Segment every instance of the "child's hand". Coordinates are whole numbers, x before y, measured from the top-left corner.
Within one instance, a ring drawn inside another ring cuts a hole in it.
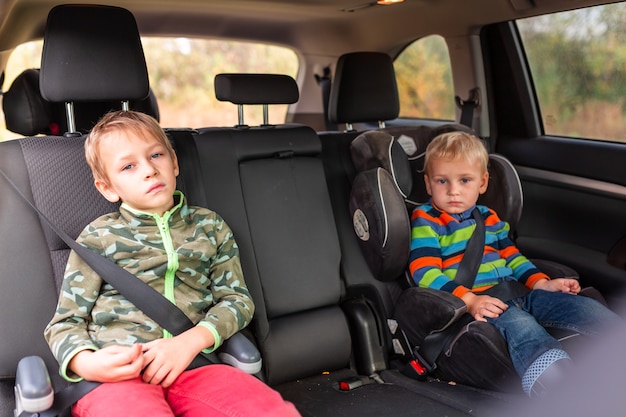
[[[69,369],[86,380],[100,382],[116,382],[131,379],[140,375],[143,365],[142,346],[138,344],[131,346],[120,346],[118,345],[106,347],[97,351],[87,350],[82,351],[75,355],[70,362]]]
[[[538,289],[555,292],[562,292],[566,293],[577,294],[580,292],[581,288],[578,280],[571,278],[558,278],[550,280],[544,279],[540,280],[534,285],[533,289]]]
[[[498,318],[509,306],[499,299],[488,295],[479,295],[469,292],[461,297],[467,306],[468,313],[473,316],[475,320],[486,322],[486,318]]]
[[[165,388],[169,387],[175,380],[189,365],[198,354],[204,349],[213,345],[214,341],[212,333],[207,329],[200,326],[197,326],[175,337],[167,339],[159,339],[143,344],[143,351],[144,365],[143,378],[144,382],[155,384],[159,384]]]

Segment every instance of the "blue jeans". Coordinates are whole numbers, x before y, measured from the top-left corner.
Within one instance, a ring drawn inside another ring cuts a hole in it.
[[[553,328],[572,331],[583,335],[592,336],[599,335],[604,327],[623,322],[621,318],[597,301],[588,297],[558,292],[552,292],[541,290],[533,290],[528,295],[508,301],[509,308],[497,318],[486,320],[497,328],[507,342],[510,356],[513,364],[518,374],[522,377],[531,364],[541,355],[551,349],[563,349],[559,341],[547,332],[545,328]]]

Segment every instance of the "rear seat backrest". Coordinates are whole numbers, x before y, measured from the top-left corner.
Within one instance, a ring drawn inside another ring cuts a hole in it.
[[[201,129],[196,137],[196,144],[202,165],[202,173],[209,207],[221,214],[232,228],[240,247],[244,275],[257,306],[255,316],[256,334],[263,357],[268,382],[273,385],[347,366],[350,358],[351,342],[346,319],[339,305],[341,294],[339,243],[328,196],[322,163],[319,157],[321,146],[315,131],[307,126],[288,124],[275,126],[216,128]],[[245,87],[250,80],[247,75],[228,74],[228,91],[219,89],[225,84],[216,80],[216,87],[223,99],[240,104],[251,102],[259,104],[255,93]],[[292,100],[295,83],[291,77],[274,82],[269,98],[264,88],[265,102],[288,102]]]
[[[53,315],[58,295],[58,284],[61,280],[69,250],[54,234],[48,231],[4,179],[0,179],[0,191],[4,197],[0,202],[0,228],[3,238],[0,248],[0,262],[3,266],[0,312],[2,319],[3,336],[0,340],[0,380],[1,404],[12,405],[13,379],[19,358],[30,355],[40,355],[46,360],[52,379],[59,383],[58,368],[43,338],[43,329]],[[46,30],[42,63],[42,96],[59,101],[118,100],[144,98],[149,90],[147,73],[136,24],[128,11],[118,8],[102,6],[60,6],[51,12]],[[88,222],[105,213],[113,211],[115,207],[98,194],[93,185],[93,178],[84,158],[83,137],[42,136],[0,143],[0,168],[15,181],[25,195],[31,198],[43,213],[72,236],[76,236]],[[91,32],[95,36],[74,36]],[[85,44],[88,39],[97,44]],[[117,36],[109,36],[113,31]]]

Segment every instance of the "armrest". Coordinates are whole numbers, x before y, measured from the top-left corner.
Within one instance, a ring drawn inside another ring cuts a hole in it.
[[[54,393],[48,371],[44,362],[39,356],[30,356],[22,359],[18,364],[15,389],[16,403],[15,415],[18,416],[23,412],[34,414],[48,409],[52,406],[54,399]]]
[[[218,351],[218,357],[223,362],[250,374],[257,374],[261,369],[262,365],[262,361],[260,353],[255,345],[247,338],[243,334],[238,332],[225,341]]]
[[[384,342],[385,338],[379,325],[374,308],[370,302],[364,297],[350,298],[343,302],[341,306],[348,320],[353,349],[354,363],[356,369],[360,375],[370,375],[388,368]]]

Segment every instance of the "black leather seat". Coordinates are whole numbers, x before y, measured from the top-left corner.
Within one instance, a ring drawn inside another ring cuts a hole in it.
[[[410,228],[409,213],[414,205],[407,205],[404,197],[409,194],[412,184],[411,167],[404,151],[394,138],[385,132],[369,131],[358,136],[352,143],[352,156],[358,173],[355,179],[350,199],[350,210],[355,220],[355,226],[361,247],[376,278],[399,287],[401,292],[396,301],[394,316],[406,334],[411,349],[418,347],[424,365],[433,367],[431,374],[442,379],[489,389],[515,391],[516,375],[508,354],[506,344],[496,329],[488,323],[474,321],[467,315],[464,303],[458,298],[444,292],[415,287],[410,277],[406,275],[410,245]],[[521,187],[515,190],[508,190],[507,196],[517,196],[506,200],[517,208],[517,203],[521,203]],[[501,164],[508,164],[506,160],[498,156],[490,159],[490,170],[494,175],[493,166],[497,167],[497,174],[502,172]],[[368,235],[364,237],[360,230],[367,230]],[[497,178],[494,174],[500,184],[508,179]],[[407,353],[407,361],[413,358]]]
[[[411,347],[420,347],[420,353],[430,365],[436,364],[433,375],[443,379],[495,390],[518,390],[517,377],[508,356],[508,348],[498,332],[489,324],[472,320],[465,312],[465,304],[452,295],[439,291],[414,287],[411,277],[404,277],[407,266],[410,243],[409,212],[414,206],[407,206],[404,196],[408,195],[415,177],[410,175],[412,170],[404,150],[391,135],[381,131],[369,131],[361,134],[352,143],[352,156],[358,173],[354,182],[350,202],[350,209],[354,219],[356,232],[371,269],[379,280],[389,282],[400,281],[405,289],[397,299],[394,314],[406,334]],[[489,161],[490,182],[488,192],[479,197],[479,203],[494,208],[514,228],[521,214],[523,198],[519,179],[513,165],[503,156],[491,154]],[[574,270],[556,262],[532,259],[551,278],[578,276]],[[573,333],[555,332],[556,337],[567,339],[568,344],[574,343]],[[363,230],[367,230],[367,237],[363,236]],[[426,149],[417,147],[421,153]],[[422,202],[429,197],[424,194]],[[420,174],[417,179],[423,181]]]

